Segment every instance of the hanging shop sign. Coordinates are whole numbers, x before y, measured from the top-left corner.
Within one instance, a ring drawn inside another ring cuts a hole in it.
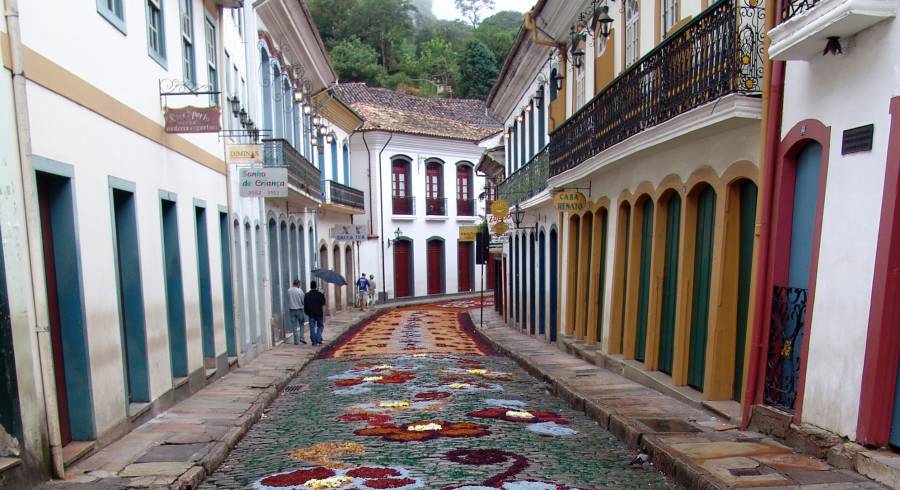
[[[329,234],[332,239],[340,241],[363,241],[367,240],[369,234],[368,225],[335,225],[329,230]]]
[[[164,111],[165,129],[165,133],[217,133],[221,130],[220,121],[220,110],[218,106],[206,107],[202,107],[186,106],[186,107],[175,108],[165,107]]]
[[[240,197],[288,197],[288,179],[286,167],[267,167],[263,168],[243,168],[239,169],[239,176],[240,180],[239,191]]]
[[[263,163],[263,145],[255,144],[230,144],[226,146],[226,161],[231,164],[246,164]]]
[[[553,198],[553,204],[556,209],[563,212],[576,212],[582,210],[586,204],[586,198],[581,192],[575,191],[560,191],[555,194]]]
[[[492,202],[490,211],[491,211],[492,216],[500,220],[502,220],[509,216],[509,206],[508,202],[504,199],[499,199]]]
[[[476,241],[477,236],[479,227],[477,226],[463,226],[459,228],[459,241],[464,242],[471,242]]]
[[[491,230],[491,234],[501,236],[506,234],[509,230],[509,226],[504,222],[499,222],[493,226]]]

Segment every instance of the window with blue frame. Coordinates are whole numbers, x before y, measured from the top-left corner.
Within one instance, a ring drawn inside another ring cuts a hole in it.
[[[538,146],[539,150],[543,149],[546,143],[546,125],[545,121],[546,117],[545,109],[546,103],[544,95],[544,86],[541,86],[538,92],[537,101],[536,101],[538,108],[538,134],[539,142]]]
[[[217,36],[215,23],[211,16],[205,15],[205,31],[207,70],[209,89],[212,93],[218,90],[218,74],[217,51]],[[218,94],[211,94],[210,99],[211,103],[218,104]]]
[[[162,0],[146,0],[147,31],[148,39],[148,52],[150,56],[166,69],[167,66],[166,57],[165,32]]]
[[[183,79],[186,85],[191,86],[196,86],[196,63],[194,46],[193,27],[193,11],[192,0],[180,0],[180,20],[181,40],[183,60]]]
[[[326,179],[324,170],[325,158],[324,136],[318,135],[316,138],[317,144],[316,148],[318,152],[318,166],[320,173],[320,183],[321,191],[324,195],[325,189],[325,183]]]
[[[331,179],[335,182],[339,182],[338,175],[338,158],[337,143],[333,138],[330,144],[330,148],[332,164],[332,174]]]
[[[124,11],[123,0],[97,0],[97,7],[98,13],[124,34],[126,31]]]
[[[349,186],[350,160],[350,154],[349,145],[346,143],[344,143],[343,148],[343,162],[344,176],[343,183]]]
[[[558,75],[558,71],[556,68],[552,68],[550,76],[550,101],[552,102],[556,100],[558,94],[557,79]]]

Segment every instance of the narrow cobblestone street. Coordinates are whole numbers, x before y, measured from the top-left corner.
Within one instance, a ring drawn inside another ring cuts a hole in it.
[[[324,352],[300,373],[201,488],[340,488],[365,490],[380,488],[475,489],[668,488],[667,480],[651,466],[628,465],[634,454],[590,419],[547,392],[543,384],[520,369],[513,361],[496,353],[472,333],[466,310],[474,305],[471,300],[392,308],[367,321]]]

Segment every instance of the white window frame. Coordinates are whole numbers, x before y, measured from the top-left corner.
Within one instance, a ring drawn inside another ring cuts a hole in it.
[[[660,6],[661,10],[661,39],[666,39],[667,34],[678,21],[678,14],[677,10],[678,0],[660,0],[661,4]]]
[[[624,33],[625,39],[625,63],[626,67],[632,64],[638,60],[640,56],[640,38],[638,26],[640,14],[640,7],[639,0],[625,0],[624,10],[625,9],[624,21],[625,25]]]
[[[167,56],[165,40],[165,20],[162,0],[146,0],[145,8],[147,20],[147,28],[148,54],[165,69],[167,69]]]
[[[190,86],[196,86],[197,82],[196,67],[196,52],[194,44],[193,15],[193,9],[192,0],[179,0],[180,9],[179,14],[179,26],[183,60],[182,59],[183,81]]]

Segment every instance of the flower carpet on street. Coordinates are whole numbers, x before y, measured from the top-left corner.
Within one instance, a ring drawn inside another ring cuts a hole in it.
[[[299,375],[308,387],[307,391],[283,393],[201,488],[330,489],[545,490],[667,488],[667,481],[651,467],[628,466],[633,455],[612,436],[581,413],[573,411],[510,360],[495,353],[475,335],[467,315],[461,314],[471,304],[444,304],[392,309],[361,325],[324,352]]]

